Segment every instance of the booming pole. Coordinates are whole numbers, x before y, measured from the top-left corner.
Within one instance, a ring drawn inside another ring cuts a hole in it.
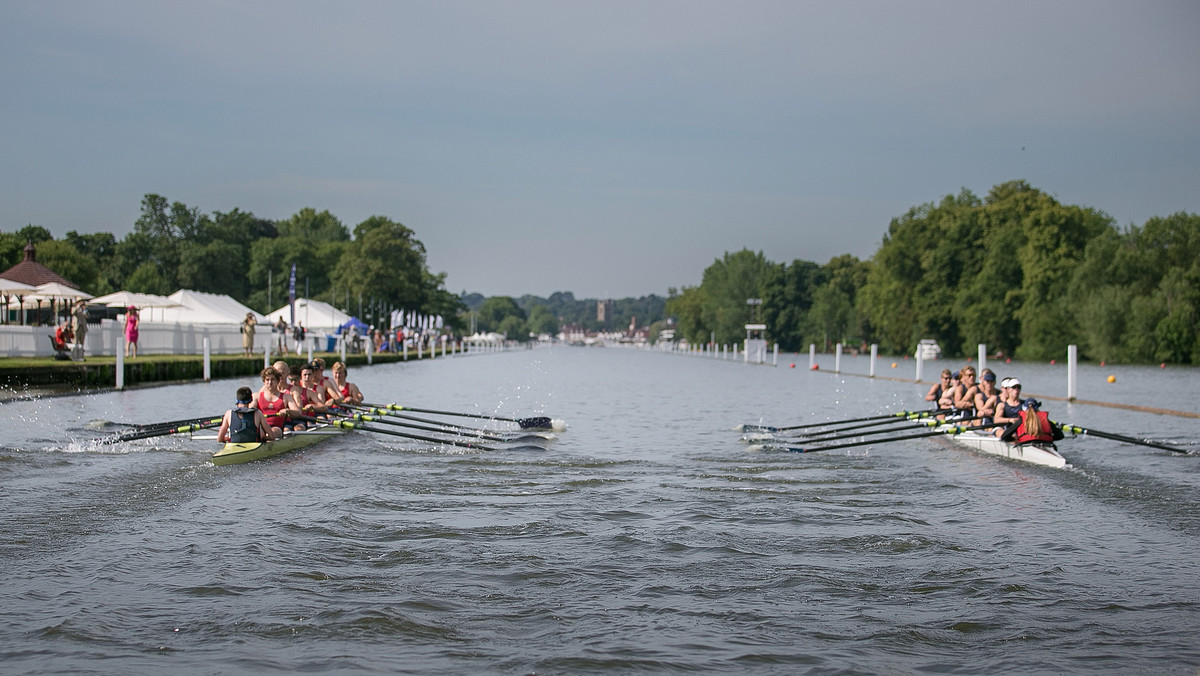
[[[205,336],[203,339],[203,378],[205,382],[211,382],[211,345],[209,336]]]
[[[916,353],[915,381],[918,383],[922,381],[923,371],[923,351],[919,346]]]
[[[878,345],[872,343],[870,353],[870,361],[869,374],[872,379],[876,376],[876,363],[878,355]]]
[[[834,373],[840,373],[840,364],[843,352],[843,346],[841,342],[837,342],[835,349],[835,360]]]
[[[810,343],[809,350],[809,369],[812,370],[816,363],[815,358],[815,343]]]
[[[980,343],[978,346],[978,369],[981,375],[987,364],[987,349],[985,344]]]

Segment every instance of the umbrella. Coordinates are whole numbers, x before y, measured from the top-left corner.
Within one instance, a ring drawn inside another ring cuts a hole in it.
[[[61,299],[65,300],[90,299],[92,295],[58,282],[48,282],[37,286],[33,292],[25,296],[24,305],[33,307],[32,303],[36,303],[36,307],[40,310],[42,299],[49,300],[53,308],[56,304],[56,300]],[[57,307],[53,310],[57,315]]]
[[[27,294],[35,292],[34,286],[12,280],[0,278],[0,293],[3,297],[3,303],[5,307],[5,314],[4,319],[6,323],[8,319],[7,314],[9,303],[9,298],[15,297],[22,298]]]

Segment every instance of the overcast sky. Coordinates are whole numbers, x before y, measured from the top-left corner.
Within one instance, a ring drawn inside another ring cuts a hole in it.
[[[699,283],[703,269],[726,252],[750,248],[777,262],[874,253],[891,218],[966,187],[982,197],[995,184],[1020,178],[1066,202],[1101,209],[1125,226],[1179,211],[1200,212],[1200,3],[1076,1],[915,2],[656,2],[294,2],[65,2],[0,1],[0,231],[40,224],[60,238],[66,231],[128,233],[148,192],[210,212],[237,209],[280,220],[307,206],[331,211],[350,228],[375,213],[403,222],[426,244],[431,270],[446,273],[448,290],[514,295],[573,291],[577,297],[634,297]]]

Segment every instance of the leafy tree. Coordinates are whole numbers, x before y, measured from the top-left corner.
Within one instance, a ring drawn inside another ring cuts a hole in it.
[[[543,334],[556,335],[559,331],[559,322],[557,317],[552,313],[548,307],[539,304],[533,306],[529,313],[528,324],[529,333],[537,335]]]
[[[702,287],[684,287],[681,292],[673,288],[669,288],[666,309],[668,314],[675,318],[677,328],[677,337],[686,339],[692,344],[709,342],[709,334],[703,320],[703,307],[705,300],[705,292]]]
[[[523,329],[526,318],[525,314],[516,303],[514,299],[508,296],[493,296],[485,300],[478,310],[478,331],[483,332],[504,332],[502,328],[504,321],[511,317],[519,321]],[[516,335],[509,335],[510,338],[516,339]]]
[[[82,290],[97,295],[98,266],[95,261],[81,253],[67,241],[48,240],[37,245],[37,258],[38,262],[76,284]]]

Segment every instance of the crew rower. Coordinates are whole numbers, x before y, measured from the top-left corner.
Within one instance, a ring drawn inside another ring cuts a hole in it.
[[[217,434],[217,440],[222,443],[249,443],[272,440],[272,431],[261,411],[250,406],[254,395],[249,387],[241,387],[236,392],[236,406],[225,413]]]

